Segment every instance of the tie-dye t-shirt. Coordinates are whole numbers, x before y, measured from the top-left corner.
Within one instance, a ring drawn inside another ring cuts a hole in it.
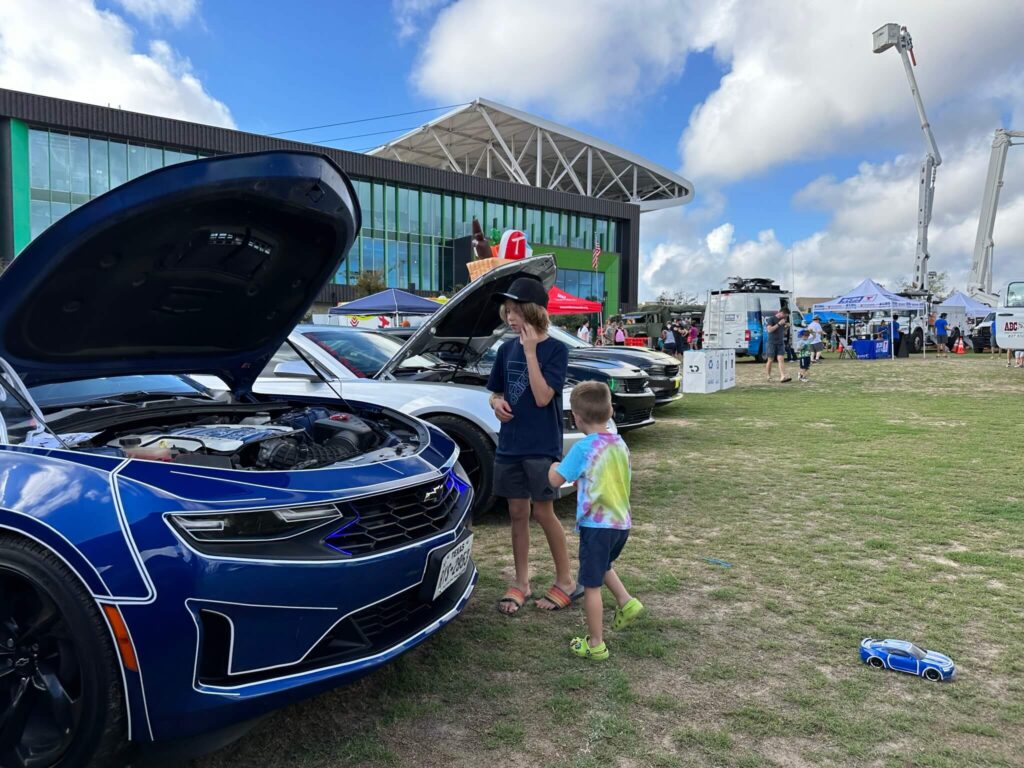
[[[628,448],[620,436],[609,433],[592,433],[574,445],[559,465],[557,472],[568,481],[577,481],[577,527],[606,528],[628,530],[631,526],[630,503],[630,490],[631,474]]]

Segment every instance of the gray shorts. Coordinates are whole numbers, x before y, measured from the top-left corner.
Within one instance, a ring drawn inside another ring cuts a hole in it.
[[[553,501],[556,497],[556,491],[548,482],[548,472],[555,459],[531,457],[532,458],[498,458],[495,462],[493,485],[493,495],[509,499],[529,499],[535,501]]]
[[[769,340],[767,343],[766,356],[769,359],[774,359],[778,357],[782,357],[786,355],[785,344],[783,341],[773,341]]]
[[[818,342],[811,345],[812,350],[817,353],[823,351],[824,347],[824,343]]]

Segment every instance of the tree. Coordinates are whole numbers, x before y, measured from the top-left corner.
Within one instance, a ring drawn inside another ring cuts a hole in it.
[[[371,295],[387,289],[382,272],[376,271],[364,270],[359,273],[354,284],[356,293],[358,298]]]
[[[948,287],[948,271],[932,272],[929,277],[929,289],[933,297],[933,303],[941,303],[956,290],[955,287],[951,288]],[[911,279],[903,279],[900,283],[898,292],[904,292],[913,291],[914,287]]]

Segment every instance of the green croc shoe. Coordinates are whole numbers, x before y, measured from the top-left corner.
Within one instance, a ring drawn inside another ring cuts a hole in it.
[[[570,644],[570,650],[577,656],[581,658],[600,661],[608,659],[610,654],[608,648],[604,642],[592,647],[589,643],[589,636],[585,638],[578,637],[573,639]]]
[[[628,602],[621,607],[617,609],[611,626],[611,630],[620,630],[630,625],[643,613],[644,607],[640,601],[635,598],[631,598]]]

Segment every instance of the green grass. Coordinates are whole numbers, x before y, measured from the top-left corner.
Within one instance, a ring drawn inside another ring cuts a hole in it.
[[[273,714],[242,741],[196,763],[197,768],[275,767],[539,765],[561,768],[818,765],[843,766],[1021,766],[1024,749],[1024,504],[1019,456],[1024,376],[987,356],[867,363],[830,360],[814,368],[810,385],[766,385],[759,367],[741,363],[737,390],[691,397],[657,412],[658,424],[628,435],[634,466],[634,529],[617,570],[648,609],[647,617],[622,633],[606,632],[611,660],[589,665],[568,655],[568,641],[585,630],[579,609],[547,616],[529,608],[513,621],[500,617],[493,606],[511,572],[507,522],[497,515],[476,524],[475,554],[482,578],[468,610],[434,639],[363,681]],[[867,635],[907,638],[952,655],[962,674],[953,684],[934,684],[906,675],[869,669],[860,663],[856,646]],[[539,530],[534,530],[534,592],[548,587],[554,574]],[[572,500],[555,507],[569,531],[573,515]],[[705,558],[725,560],[732,568],[709,564]]]

